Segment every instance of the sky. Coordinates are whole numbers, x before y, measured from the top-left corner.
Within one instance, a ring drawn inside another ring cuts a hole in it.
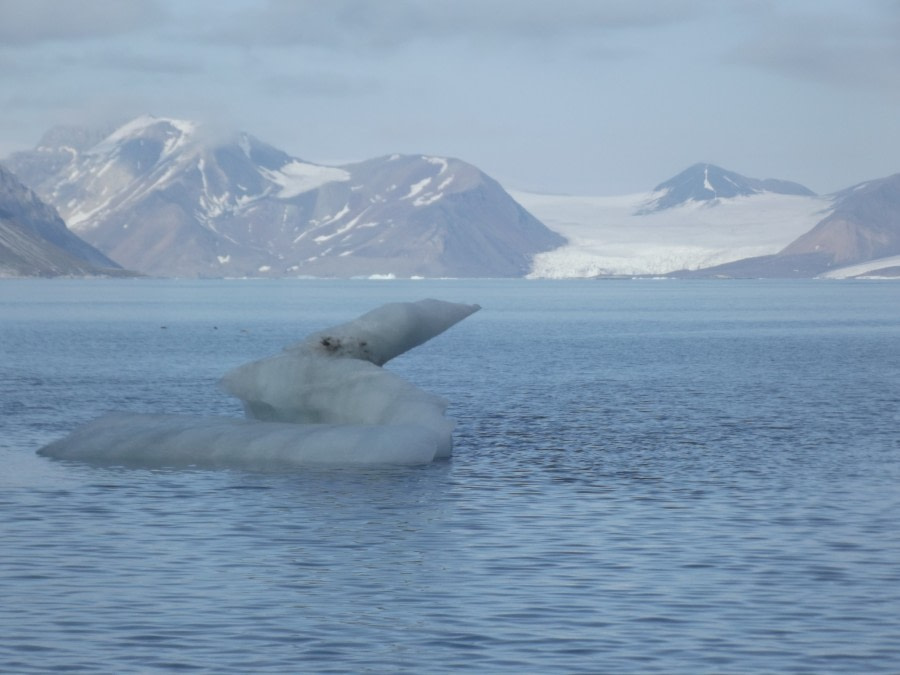
[[[37,145],[44,132],[57,124],[107,127],[143,114],[197,120],[223,131],[245,131],[303,160],[334,165],[395,153],[418,153],[457,157],[477,166],[510,189],[574,195],[611,195],[646,191],[696,162],[710,162],[751,177],[793,180],[823,194],[900,171],[900,0],[0,0],[0,158]]]

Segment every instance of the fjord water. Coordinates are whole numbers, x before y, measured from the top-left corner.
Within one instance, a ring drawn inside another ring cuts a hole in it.
[[[450,672],[900,672],[900,285],[894,282],[644,281],[296,281],[6,280],[0,287],[0,672]],[[226,470],[142,470],[55,461],[34,455],[39,447],[109,410],[239,416],[241,407],[218,388],[217,379],[229,369],[387,302],[425,298],[480,303],[484,310],[386,366],[448,401],[457,421],[455,457],[418,468],[314,469],[269,474]]]

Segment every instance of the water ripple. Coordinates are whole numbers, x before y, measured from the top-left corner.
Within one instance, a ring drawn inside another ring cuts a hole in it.
[[[2,434],[0,670],[7,672],[493,672],[826,672],[892,673],[900,670],[900,518],[898,419],[900,322],[883,308],[896,306],[896,291],[879,285],[872,300],[852,285],[779,285],[776,304],[768,285],[680,286],[683,297],[637,285],[582,285],[576,298],[567,284],[536,286],[541,305],[486,286],[465,286],[488,309],[396,366],[407,378],[448,398],[458,423],[454,459],[412,469],[313,470],[278,475],[232,471],[123,470],[44,460],[33,449],[115,401],[134,410],[238,414],[213,383],[226,368],[292,340],[277,303],[298,303],[290,286],[268,304],[215,284],[188,288],[193,303],[175,316],[158,316],[158,305],[120,308],[127,321],[91,324],[79,315],[52,321],[8,312],[0,329],[11,359],[0,366]],[[238,329],[254,311],[266,345],[251,344]],[[196,317],[216,320],[210,332]]]

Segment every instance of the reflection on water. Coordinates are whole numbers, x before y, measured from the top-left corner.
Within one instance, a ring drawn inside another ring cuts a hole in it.
[[[2,420],[0,491],[0,591],[0,670],[7,672],[192,670],[221,672],[500,671],[533,672],[896,672],[900,666],[899,418],[900,364],[897,284],[400,282],[384,284],[54,282],[19,286],[0,297],[0,335],[9,358],[0,364]],[[427,297],[482,303],[485,309],[440,338],[398,360],[394,369],[423,388],[447,396],[458,422],[455,458],[423,467],[272,472],[131,470],[49,461],[34,455],[35,448],[107,409],[237,415],[240,409],[214,385],[224,370],[382,302]]]

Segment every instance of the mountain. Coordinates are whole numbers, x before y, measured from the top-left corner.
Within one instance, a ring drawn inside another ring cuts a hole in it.
[[[124,266],[159,276],[345,276],[382,275],[444,277],[515,277],[528,273],[533,255],[565,243],[517,203],[494,180],[464,161],[441,157],[393,155],[339,167],[319,165],[297,159],[244,133],[217,138],[195,122],[142,116],[118,128],[98,141],[88,133],[60,132],[47,136],[34,151],[15,154],[6,162],[57,208],[74,231]]]
[[[788,181],[773,179],[756,179],[747,177],[711,164],[698,163],[655,187],[652,194],[638,210],[639,214],[651,213],[694,202],[718,203],[720,200],[766,193],[801,196],[815,196],[813,192],[800,184]]]
[[[785,248],[780,255],[827,254],[829,266],[847,265],[900,254],[900,173],[888,177],[867,182],[837,193],[833,211],[810,231]]]
[[[828,214],[813,227],[774,255],[743,260],[701,271],[704,275],[754,277],[775,277],[854,276],[853,272],[841,273],[842,268],[860,267],[859,274],[871,275],[898,276],[896,256],[900,255],[900,173],[885,178],[869,181],[841,191],[833,195],[833,204]]]
[[[57,126],[45,133],[39,142],[35,151],[18,153],[2,163],[9,167],[23,183],[33,189],[48,178],[70,166],[75,155],[86,150],[106,137],[114,129],[91,129],[75,126]]]
[[[20,182],[11,172],[0,166],[0,276],[41,276],[119,274],[124,273],[118,265],[68,230],[56,210],[39,199],[37,195]]]

